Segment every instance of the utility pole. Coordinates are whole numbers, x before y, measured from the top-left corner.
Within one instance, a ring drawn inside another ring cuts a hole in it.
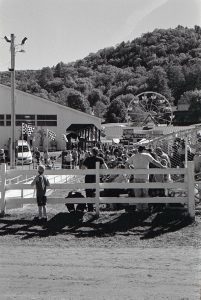
[[[10,39],[5,36],[4,38],[7,42],[11,44],[10,48],[11,54],[11,67],[9,70],[11,73],[11,136],[10,155],[10,168],[12,168],[12,170],[15,166],[15,146],[16,148],[15,141],[15,125],[16,120],[15,113],[15,56],[16,52],[25,52],[22,48],[20,51],[16,51],[15,39],[15,35],[11,33],[10,38]],[[25,43],[27,39],[25,36],[21,42],[20,46],[23,46]]]
[[[9,69],[11,73],[11,139],[10,164],[10,168],[14,168],[15,166],[15,125],[15,38],[14,34],[11,34],[11,68]]]

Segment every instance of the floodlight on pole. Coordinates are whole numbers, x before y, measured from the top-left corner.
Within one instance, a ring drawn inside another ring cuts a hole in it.
[[[11,34],[10,39],[5,36],[4,39],[11,44],[10,50],[11,52],[11,68],[9,68],[9,70],[11,73],[11,140],[10,163],[10,168],[14,168],[15,166],[15,122],[15,53],[18,52],[25,52],[23,51],[16,51],[15,48],[16,48],[15,41],[15,35],[13,34]],[[24,38],[21,43],[23,46],[27,38]]]

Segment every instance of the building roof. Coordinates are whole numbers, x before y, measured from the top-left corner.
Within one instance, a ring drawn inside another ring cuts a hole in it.
[[[16,88],[16,93],[20,95],[20,94],[34,98],[40,100],[42,102],[47,103],[45,104],[50,104],[50,103],[58,107],[66,110],[71,111],[75,113],[84,115],[91,119],[93,119],[100,122],[101,124],[101,118],[99,118],[81,111],[77,110],[74,109],[49,100],[45,99],[41,97],[39,97],[35,95],[21,91],[17,89]],[[0,88],[7,89],[10,93],[11,88],[5,85],[1,84],[0,83]]]

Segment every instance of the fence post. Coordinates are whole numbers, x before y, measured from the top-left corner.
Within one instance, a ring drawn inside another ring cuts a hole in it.
[[[95,204],[96,210],[96,215],[99,216],[100,208],[99,202],[100,194],[100,173],[99,175],[100,163],[98,162],[96,162],[96,200]]]
[[[185,139],[185,168],[187,168],[188,160],[188,137],[186,134]]]
[[[24,196],[23,189],[21,189],[21,198],[25,197]]]
[[[0,205],[1,209],[1,215],[3,216],[5,215],[6,207],[5,195],[6,183],[6,164],[2,164],[1,167],[1,201]]]
[[[189,215],[193,220],[195,217],[195,206],[194,191],[195,187],[194,176],[194,162],[191,161],[187,163],[187,169],[185,167],[185,170],[187,170],[187,177],[188,193],[188,211]]]

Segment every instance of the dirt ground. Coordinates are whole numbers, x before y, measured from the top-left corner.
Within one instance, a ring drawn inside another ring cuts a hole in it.
[[[102,211],[98,219],[92,214],[85,214],[83,218],[73,216],[68,213],[64,205],[56,205],[48,206],[48,213],[49,219],[46,226],[33,222],[33,218],[36,213],[36,205],[26,205],[24,208],[9,210],[7,215],[0,219],[0,299],[87,299],[137,299],[174,299],[196,299],[201,300],[201,216],[198,210],[196,214],[196,219],[193,223],[185,214],[179,211],[168,210],[147,216],[143,216],[136,213],[127,213],[123,210],[113,212]]]

